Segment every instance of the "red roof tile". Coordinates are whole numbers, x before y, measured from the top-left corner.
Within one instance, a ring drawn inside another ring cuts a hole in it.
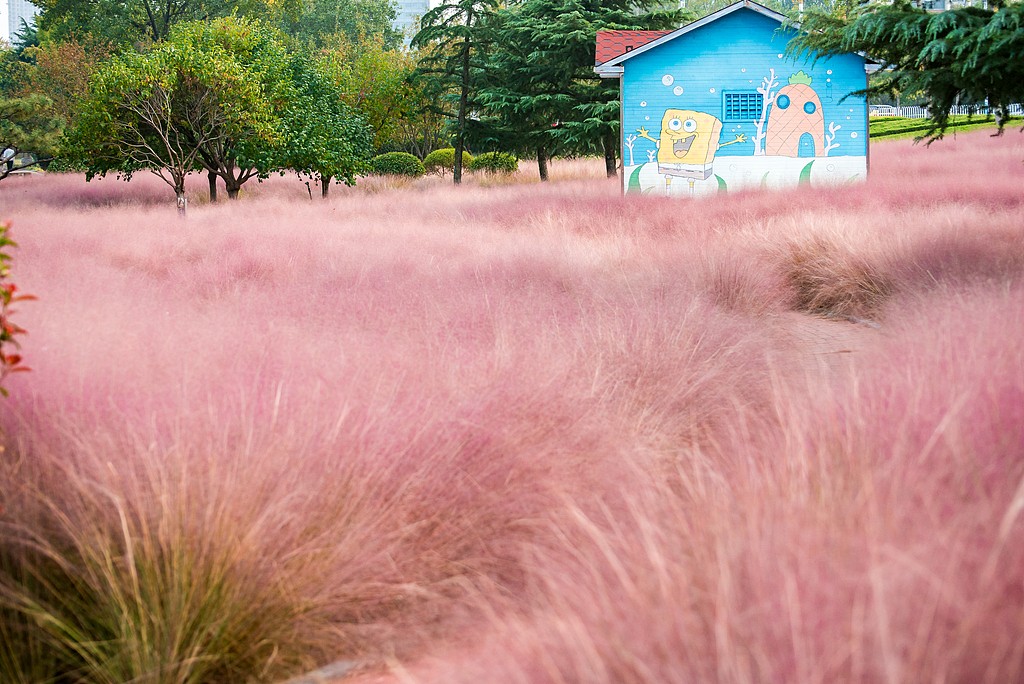
[[[668,30],[662,31],[641,31],[611,30],[609,31],[598,31],[597,36],[595,65],[599,65],[626,52],[644,45],[673,32]]]

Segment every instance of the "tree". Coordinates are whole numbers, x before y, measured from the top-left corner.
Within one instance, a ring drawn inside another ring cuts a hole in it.
[[[11,172],[37,165],[46,166],[57,152],[67,120],[58,107],[54,98],[60,96],[45,88],[34,88],[31,84],[32,76],[39,67],[33,63],[37,49],[30,40],[18,48],[0,50],[0,158],[0,179],[6,178]]]
[[[68,124],[73,121],[81,103],[87,94],[89,78],[98,68],[100,63],[110,57],[110,47],[103,44],[96,44],[87,49],[86,45],[75,39],[60,42],[51,42],[26,50],[32,61],[25,69],[22,83],[18,89],[18,94],[23,96],[35,93],[45,94],[52,102],[52,113]]]
[[[970,7],[931,14],[915,7],[907,0],[899,0],[888,6],[868,6],[852,8],[846,12],[808,11],[801,22],[804,32],[790,44],[790,52],[806,51],[822,55],[860,51],[883,63],[889,71],[889,79],[868,89],[868,93],[892,89],[905,92],[921,91],[926,96],[931,125],[924,137],[934,139],[940,138],[948,125],[950,108],[959,102],[986,102],[996,110],[1000,134],[1007,119],[1005,106],[1024,97],[1024,3],[990,2],[987,8]]]
[[[380,150],[395,144],[402,121],[415,116],[418,105],[417,94],[409,79],[415,68],[415,60],[409,53],[388,47],[383,36],[369,36],[354,42],[342,33],[327,39],[327,47],[318,54],[317,63],[338,87],[343,102],[360,113],[372,130],[374,150]]]
[[[62,40],[78,36],[91,35],[119,46],[125,46],[140,42],[157,42],[168,37],[173,26],[178,23],[191,20],[205,20],[227,14],[238,4],[232,0],[34,0],[41,11],[36,21],[40,32],[48,40]]]
[[[198,162],[207,170],[210,182],[211,200],[216,200],[216,178],[223,180],[229,199],[236,199],[242,185],[254,177],[265,178],[280,166],[280,146],[286,144],[282,123],[284,112],[296,96],[290,56],[285,48],[281,35],[261,22],[228,17],[208,22],[189,22],[174,28],[168,43],[179,51],[208,56],[212,63],[230,62],[256,90],[257,103],[246,105],[252,108],[250,119],[237,119],[232,126],[224,128],[218,136],[204,136],[204,131],[185,126],[183,133],[198,147]]]
[[[350,43],[360,43],[364,38],[379,39],[386,48],[396,48],[401,40],[401,34],[394,30],[395,6],[393,0],[305,0],[299,7],[279,6],[277,14],[280,27],[289,35],[301,42],[319,48],[331,43],[334,36],[344,36]]]
[[[480,149],[497,149],[523,156],[536,155],[540,179],[548,181],[548,160],[561,145],[555,130],[561,120],[569,116],[576,101],[561,73],[549,81],[552,70],[538,51],[538,37],[546,31],[535,11],[537,4],[528,1],[500,13],[491,24],[497,47],[491,53],[481,74],[480,85],[472,100],[472,105],[479,114],[468,126],[469,139]],[[565,71],[565,65],[558,65],[556,71]]]
[[[732,4],[736,0],[680,0],[679,7],[685,10],[695,17],[707,16]],[[829,2],[833,0],[762,0],[759,4],[781,13],[785,13],[803,4]]]
[[[275,134],[270,138],[254,128],[236,128],[199,146],[199,162],[211,176],[211,198],[215,197],[215,176],[223,179],[229,198],[237,198],[241,186],[252,178],[265,178],[273,171],[289,168],[318,178],[325,196],[332,178],[351,184],[364,161],[371,156],[372,148],[363,118],[343,103],[341,93],[314,61],[302,53],[287,53],[283,34],[261,23],[242,19],[224,18],[210,22],[193,22],[179,26],[172,33],[171,40],[183,50],[199,52],[221,50],[246,74],[246,78],[259,86],[262,98],[261,107]]]
[[[580,153],[602,150],[606,160],[606,170],[609,176],[615,175],[619,122],[619,95],[617,84],[600,78],[593,71],[597,31],[608,29],[631,30],[675,28],[686,15],[675,9],[661,9],[659,3],[646,0],[526,0],[500,13],[492,28],[496,46],[487,65],[485,82],[476,100],[490,121],[484,116],[482,124],[491,124],[490,134],[498,141],[501,137],[495,131],[504,130],[504,139],[527,145],[536,152],[541,180],[547,180],[547,159],[559,150]]]
[[[359,114],[342,101],[342,94],[326,73],[318,70],[312,60],[297,55],[291,62],[292,79],[297,91],[283,115],[283,139],[281,166],[295,170],[301,176],[310,175],[320,183],[322,197],[327,197],[332,179],[353,186],[357,174],[366,170],[373,151],[371,131]]]
[[[320,47],[323,37],[342,32],[354,40],[361,35],[382,35],[391,47],[397,46],[402,36],[392,28],[395,15],[394,0],[36,0],[35,4],[42,10],[36,21],[44,41],[61,41],[76,37],[82,41],[88,36],[121,48],[151,44],[168,38],[175,25],[191,21],[205,21],[232,15],[258,18],[281,29],[300,44]]]
[[[15,95],[24,84],[27,71],[32,65],[24,50],[6,47],[0,42],[0,95]]]
[[[466,134],[470,96],[476,73],[482,65],[482,52],[487,42],[487,24],[497,7],[497,0],[450,0],[427,12],[421,19],[421,30],[412,38],[411,45],[424,50],[418,71],[419,75],[432,82],[438,94],[453,92],[457,98],[456,110],[440,110],[455,119],[455,156],[453,179],[455,184],[460,184],[462,177],[462,154],[465,150]]]
[[[445,117],[441,110],[435,106],[436,100],[432,95],[430,85],[421,80],[410,78],[411,93],[409,106],[397,121],[394,139],[386,144],[387,148],[409,152],[422,159],[434,150],[451,145],[451,141],[445,130]]]
[[[184,206],[184,178],[193,171],[205,168],[211,181],[211,198],[215,198],[216,178],[223,179],[229,198],[235,199],[244,182],[290,166],[328,181],[334,176],[351,183],[362,159],[370,153],[362,119],[341,104],[339,93],[307,58],[286,52],[279,33],[259,22],[228,17],[210,22],[190,22],[174,27],[168,40],[143,53],[126,53],[105,64],[92,80],[88,97],[73,130],[73,144],[80,162],[85,165],[89,176],[113,172],[127,178],[142,168],[156,173],[173,187],[180,207]]]
[[[144,54],[128,53],[114,58],[100,69],[90,83],[90,90],[71,135],[71,146],[89,177],[114,172],[127,179],[138,170],[150,170],[173,188],[181,215],[185,209],[184,185],[186,176],[199,167],[202,150],[224,146],[244,133],[270,142],[276,134],[260,84],[222,49],[188,50],[169,41]]]
[[[0,97],[0,180],[5,179],[12,172],[50,161],[63,133],[63,122],[52,114],[51,101],[43,95],[34,94],[23,97],[9,98]]]

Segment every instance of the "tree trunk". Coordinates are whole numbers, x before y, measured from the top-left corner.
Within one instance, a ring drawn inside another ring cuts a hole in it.
[[[235,178],[232,168],[224,177],[226,191],[229,199],[233,200],[237,200],[241,185],[236,177]]]
[[[224,164],[219,175],[224,181],[226,191],[229,199],[234,200],[238,198],[239,192],[245,172],[243,169],[237,169],[233,157],[225,160]]]
[[[545,146],[539,146],[537,149],[537,155],[539,175],[542,182],[546,182],[549,178],[548,169],[549,156]]]
[[[208,171],[209,195],[211,203],[217,203],[217,174],[213,171]]]
[[[995,102],[995,106],[991,110],[994,114],[994,119],[997,126],[997,132],[991,135],[991,137],[995,137],[1002,136],[1004,132],[1004,127],[1008,117],[1006,108],[1000,102]]]
[[[186,218],[187,200],[184,193],[184,187],[175,188],[176,196],[177,213],[180,218]]]
[[[454,185],[461,184],[462,176],[462,157],[465,147],[465,129],[468,106],[471,43],[468,31],[463,43],[461,57],[461,89],[457,123],[457,132],[453,170]],[[467,12],[466,28],[472,27],[473,16],[472,7]]]
[[[332,179],[332,176],[329,175],[325,176],[321,175],[320,179],[321,191],[321,195],[325,200],[328,196]]]
[[[606,169],[606,176],[610,178],[617,176],[616,154],[618,145],[617,137],[614,131],[608,131],[605,135],[603,139],[604,152]]]

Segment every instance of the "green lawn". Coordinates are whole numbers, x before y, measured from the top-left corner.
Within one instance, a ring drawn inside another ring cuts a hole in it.
[[[918,137],[922,135],[929,129],[930,123],[929,119],[915,119],[900,117],[874,117],[869,120],[870,138],[899,138]],[[950,117],[950,124],[947,131],[964,131],[990,127],[994,127],[995,123],[993,117],[980,115],[969,117],[965,115]]]

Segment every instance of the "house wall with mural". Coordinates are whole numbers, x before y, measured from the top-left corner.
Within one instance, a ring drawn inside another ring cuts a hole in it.
[[[625,191],[686,196],[755,187],[783,187],[801,184],[840,184],[865,179],[867,171],[867,107],[864,97],[849,94],[866,87],[865,59],[854,54],[819,59],[786,57],[785,49],[794,32],[776,19],[744,6],[688,31],[671,35],[622,59],[622,153]]]

